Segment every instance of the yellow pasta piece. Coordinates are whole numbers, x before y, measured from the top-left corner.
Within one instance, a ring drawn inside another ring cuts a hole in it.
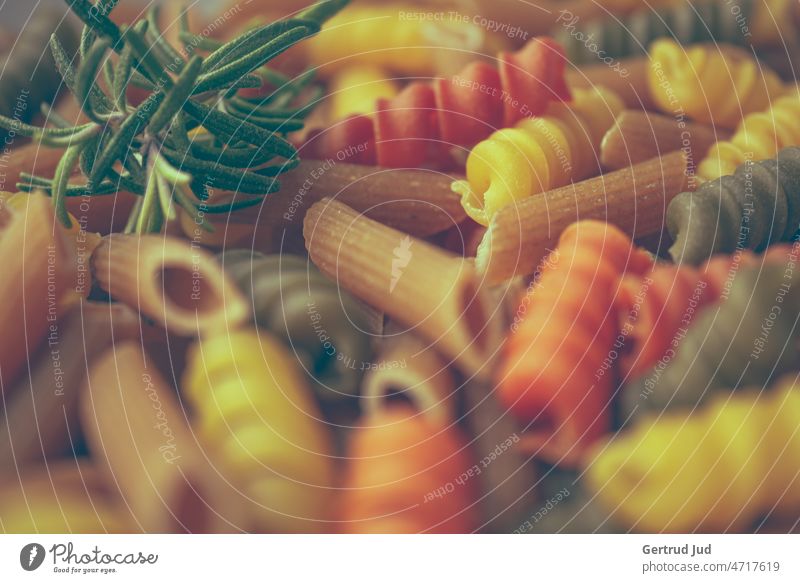
[[[651,66],[648,75],[649,90],[658,108],[665,113],[678,116],[685,115],[691,119],[726,128],[733,128],[749,113],[765,110],[771,102],[785,91],[783,84],[775,72],[753,60],[749,53],[732,49],[722,50],[714,45],[700,45],[684,47],[669,39],[661,39],[650,45]]]
[[[714,144],[698,167],[698,176],[704,180],[713,180],[722,176],[733,175],[738,167],[748,161],[758,161],[776,157],[779,150],[786,147],[800,145],[800,93],[794,92],[777,100],[769,110],[747,115],[742,121],[736,132],[729,141],[719,141]]]
[[[796,376],[780,380],[778,385],[762,392],[757,389],[716,396],[705,409],[693,412],[688,410],[644,421],[627,433],[599,446],[586,474],[590,486],[615,519],[625,528],[648,532],[741,531],[768,512],[777,515],[800,512],[800,387]]]
[[[208,454],[227,476],[256,506],[253,510],[250,530],[272,532],[319,532],[331,529],[326,521],[331,519],[332,461],[329,438],[301,371],[293,363],[293,355],[275,338],[263,331],[247,329],[210,337],[191,347],[182,385],[196,414],[194,426]]]
[[[399,86],[397,82],[390,78],[390,74],[380,67],[365,65],[345,68],[338,72],[331,80],[328,87],[329,96],[329,117],[333,120],[340,120],[352,115],[373,113],[378,99],[384,98],[388,99],[394,97],[399,91]]]
[[[601,171],[598,160],[599,146],[604,134],[613,124],[616,115],[624,109],[624,104],[616,93],[600,86],[585,90],[576,90],[571,104],[553,103],[543,117],[524,119],[514,127],[500,130],[476,146],[469,155],[466,168],[467,180],[454,182],[452,188],[462,196],[462,206],[472,219],[485,226],[500,209],[515,202],[569,183],[585,179]]]

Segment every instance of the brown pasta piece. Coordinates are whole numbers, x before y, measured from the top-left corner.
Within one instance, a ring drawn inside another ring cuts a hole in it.
[[[393,169],[342,163],[335,160],[303,160],[297,168],[281,176],[281,190],[265,198],[263,206],[247,211],[221,215],[206,215],[218,232],[207,236],[192,220],[184,219],[184,232],[192,238],[196,237],[213,248],[244,246],[266,252],[302,248],[302,231],[303,217],[311,205],[326,197],[334,198],[375,220],[418,237],[427,237],[446,230],[464,221],[466,216],[457,194],[451,191],[451,183],[459,177],[431,170]],[[221,194],[223,199],[231,194]]]
[[[125,235],[110,235],[103,240],[93,253],[91,263],[93,276],[99,286],[117,300],[122,301],[170,331],[179,335],[201,334],[217,329],[234,328],[244,323],[249,317],[248,305],[241,293],[226,277],[221,267],[208,252],[179,239],[158,235],[137,237]]]
[[[602,86],[615,92],[623,101],[628,108],[654,110],[656,105],[648,90],[647,80],[649,65],[646,58],[621,59],[614,64],[619,66],[617,70],[603,63],[594,64],[577,68],[568,68],[566,72],[568,84],[571,88],[580,89]]]
[[[499,318],[471,263],[363,216],[348,206],[330,199],[325,199],[310,208],[304,222],[304,235],[311,258],[323,273],[337,280],[342,286],[432,343],[448,359],[469,374],[488,375],[490,362],[500,341]]]
[[[71,454],[80,437],[78,418],[78,403],[79,389],[88,367],[98,354],[97,348],[135,337],[139,331],[139,320],[135,313],[124,305],[83,302],[80,306],[69,313],[63,322],[51,322],[46,340],[31,361],[30,374],[23,377],[11,391],[12,398],[6,401],[0,433],[0,469],[11,471],[16,467],[37,460],[54,458],[60,455]]]
[[[65,534],[130,533],[138,531],[122,501],[110,491],[102,475],[92,463],[84,459],[70,459],[45,464],[21,467],[17,472],[9,473],[0,484],[0,532],[8,534]]]
[[[4,258],[4,272],[0,282],[0,346],[0,392],[4,392],[25,368],[30,356],[45,338],[51,322],[57,321],[67,308],[75,275],[75,266],[72,255],[74,251],[56,222],[50,202],[43,195],[32,195],[25,209],[13,210],[7,205],[0,203],[0,257]]]
[[[153,366],[148,366],[145,354],[135,342],[123,342],[106,352],[90,369],[82,393],[80,412],[90,451],[102,468],[109,484],[118,490],[137,523],[147,533],[179,532],[219,532],[232,530],[241,517],[227,515],[238,510],[222,495],[227,489],[216,481],[221,480],[200,451],[184,411],[177,401],[173,390]]]
[[[687,156],[691,171],[716,141],[726,139],[731,135],[729,131],[697,123],[680,121],[663,115],[632,110],[626,110],[618,116],[615,124],[605,135],[601,144],[600,160],[604,167],[611,170],[616,170],[672,152],[682,150]]]
[[[409,333],[405,333],[388,339],[379,353],[375,368],[366,373],[362,385],[362,410],[368,413],[373,412],[380,407],[387,398],[400,397],[414,401],[419,411],[441,425],[453,423],[457,419],[455,397],[456,383],[453,375],[444,362],[434,351],[429,349],[428,343]]]
[[[662,157],[538,195],[502,209],[493,219],[478,249],[475,266],[490,284],[499,283],[516,275],[532,273],[549,249],[553,249],[562,231],[576,220],[594,219],[606,221],[618,227],[629,235],[637,238],[660,232],[663,226],[665,211],[671,199],[683,190],[690,190],[694,187],[687,175],[687,160],[682,152],[673,152]]]

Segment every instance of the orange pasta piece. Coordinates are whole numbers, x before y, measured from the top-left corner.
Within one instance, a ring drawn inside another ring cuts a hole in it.
[[[540,456],[553,461],[574,457],[593,441],[611,429],[610,403],[615,379],[602,368],[618,332],[613,310],[615,291],[625,272],[643,273],[652,261],[645,252],[635,249],[627,236],[610,224],[593,221],[581,221],[564,230],[556,249],[544,263],[537,286],[533,289],[525,318],[508,338],[505,350],[505,361],[497,378],[500,398],[521,420],[530,422],[533,429],[532,437],[538,440]]]

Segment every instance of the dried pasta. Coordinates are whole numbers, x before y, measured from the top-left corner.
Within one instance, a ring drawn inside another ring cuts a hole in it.
[[[378,100],[373,116],[352,116],[324,130],[311,132],[300,154],[310,158],[333,159],[357,147],[358,151],[349,162],[399,168],[416,168],[424,166],[452,166],[451,150],[455,148],[469,149],[500,127],[508,127],[523,119],[543,113],[551,101],[568,100],[571,96],[564,79],[565,62],[560,46],[549,38],[533,38],[524,48],[514,54],[500,53],[497,68],[482,62],[474,62],[450,79],[438,79],[431,84],[416,82],[410,84],[391,100]]]
[[[659,4],[635,2],[631,14],[620,16],[618,12],[612,17],[596,18],[583,23],[568,11],[562,12],[557,20],[558,25],[554,30],[554,37],[563,44],[568,59],[574,64],[592,63],[601,60],[644,55],[650,42],[661,37],[670,37],[684,45],[700,42],[714,41],[750,46],[750,31],[741,23],[748,23],[755,0],[745,0],[737,3],[737,10],[719,8],[718,0],[700,0],[689,2],[680,0],[659,3]]]
[[[743,118],[738,128],[730,140],[717,142],[710,148],[698,167],[698,176],[705,180],[713,180],[722,176],[734,174],[737,167],[748,161],[759,161],[775,157],[780,149],[790,146],[800,146],[800,92],[795,92],[776,100],[768,110],[749,114]]]
[[[0,392],[5,392],[26,368],[28,358],[46,338],[50,325],[67,312],[76,296],[71,286],[75,281],[74,248],[56,222],[52,206],[44,196],[36,194],[26,198],[27,205],[13,209],[10,204],[0,204],[0,254],[4,259],[4,274],[0,281],[0,330],[0,373],[2,377]]]
[[[647,411],[661,411],[668,408],[694,408],[719,390],[751,385],[763,386],[776,376],[795,368],[800,354],[798,317],[800,305],[796,283],[799,277],[790,262],[770,262],[762,267],[743,267],[737,274],[726,297],[715,306],[705,308],[682,336],[674,338],[667,352],[648,374],[622,391],[621,402],[624,417],[637,417]]]
[[[317,395],[324,401],[333,401],[357,394],[363,372],[371,363],[370,319],[364,308],[347,292],[339,289],[335,283],[325,277],[306,259],[289,255],[266,255],[246,250],[233,250],[221,254],[218,259],[245,296],[252,310],[257,325],[280,338],[301,364]]]
[[[492,217],[502,208],[539,193],[563,186],[571,181],[580,181],[600,172],[598,157],[601,140],[623,107],[621,100],[611,91],[597,87],[586,91],[577,90],[570,105],[552,104],[542,116],[521,121],[514,127],[499,130],[473,148],[468,157],[466,168],[467,180],[454,183],[452,189],[462,195],[462,204],[467,214],[480,225],[488,225]]]
[[[208,337],[191,347],[181,387],[194,411],[193,427],[203,445],[204,450],[231,483],[250,501],[247,530],[272,533],[321,532],[330,530],[333,483],[330,439],[301,371],[295,366],[291,355],[278,340],[266,332],[244,329],[239,331]]]
[[[410,327],[446,357],[447,364],[454,364],[467,374],[485,376],[500,342],[499,319],[479,278],[470,262],[362,216],[347,206],[330,199],[324,199],[310,207],[304,221],[304,234],[310,257],[323,273],[338,281],[342,287],[399,322]],[[431,280],[432,272],[438,276]]]
[[[51,462],[40,465],[31,465],[20,468],[13,478],[8,473],[0,485],[0,531],[7,534],[66,534],[130,533],[138,530],[121,500],[110,491],[102,475],[90,461],[76,459]]]
[[[117,343],[96,360],[88,372],[81,398],[81,419],[91,453],[102,469],[108,483],[115,486],[138,527],[149,533],[192,532],[229,532],[238,530],[234,521],[240,517],[225,504],[228,493],[224,483],[199,450],[186,416],[173,391],[154,366],[150,366],[138,342],[124,341]]]
[[[666,226],[674,242],[668,252],[676,263],[697,264],[717,253],[730,253],[738,249],[762,250],[769,244],[792,239],[800,226],[800,146],[782,149],[775,158],[740,165],[732,175],[727,175],[703,184],[694,192],[679,193],[670,203],[666,215]]]
[[[430,350],[427,343],[407,332],[387,339],[379,353],[375,368],[366,373],[361,393],[362,409],[368,414],[373,413],[385,405],[386,401],[391,398],[402,398],[413,402],[422,415],[443,426],[455,422],[458,418],[456,411],[456,385],[454,376],[440,357],[434,351]]]
[[[576,218],[604,220],[620,228],[626,233],[637,238],[660,233],[663,225],[666,204],[677,194],[694,186],[687,176],[687,160],[682,152],[674,152],[655,159],[526,199],[515,205],[506,207],[495,215],[477,251],[476,267],[488,283],[499,283],[518,275],[532,273],[536,266],[556,244],[559,236]]]
[[[408,405],[396,404],[386,407],[367,418],[351,437],[347,453],[349,461],[344,478],[344,488],[341,495],[339,520],[342,532],[372,534],[386,533],[399,534],[428,533],[470,533],[478,527],[474,481],[462,477],[474,466],[466,450],[466,445],[456,426],[438,424]]]
[[[764,393],[759,386],[741,390],[732,396],[720,394],[696,411],[685,410],[644,418],[628,432],[616,436],[608,444],[599,444],[590,457],[585,475],[587,486],[599,499],[612,517],[627,529],[643,532],[742,532],[769,512],[777,516],[798,513],[800,509],[800,458],[800,433],[797,428],[797,419],[800,414],[800,394],[797,377],[786,377]]]
[[[396,96],[399,91],[399,84],[391,78],[390,74],[382,68],[374,66],[355,66],[342,69],[335,74],[328,84],[329,97],[328,110],[330,120],[339,120],[352,115],[367,114],[374,112],[375,102],[379,99],[390,99]]]
[[[552,254],[544,261],[540,278],[533,290],[525,317],[506,342],[504,362],[497,377],[499,397],[521,420],[530,423],[539,439],[539,456],[556,462],[565,457],[574,458],[590,443],[611,429],[610,404],[614,389],[614,380],[610,374],[604,374],[603,363],[617,335],[617,324],[613,309],[614,293],[625,272],[642,274],[652,262],[649,256],[633,247],[627,236],[609,224],[593,221],[580,221],[565,230]]]
[[[661,38],[650,45],[651,66],[648,78],[649,88],[660,110],[668,114],[684,114],[690,119],[726,128],[735,128],[746,114],[764,110],[769,107],[771,102],[785,91],[784,85],[775,72],[758,64],[749,53],[724,50],[712,45],[683,47],[671,40]]]
[[[238,289],[226,278],[222,269],[209,253],[177,238],[155,235],[138,237],[118,234],[106,236],[94,252],[91,259],[92,273],[99,287],[110,294],[112,298],[123,302],[172,332],[181,335],[191,335],[237,327],[249,317],[248,306]]]

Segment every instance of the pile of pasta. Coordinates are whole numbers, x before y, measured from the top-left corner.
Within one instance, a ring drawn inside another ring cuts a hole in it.
[[[66,201],[73,227],[63,227],[45,194],[15,192],[19,174],[55,172],[60,157],[19,140],[5,148],[0,197],[0,398],[0,530],[6,532],[309,533],[789,532],[800,525],[800,91],[778,56],[791,63],[799,18],[793,2],[752,0],[730,8],[712,0],[543,2],[548,11],[525,2],[403,2],[354,2],[328,23],[319,35],[277,60],[285,75],[311,67],[324,90],[304,130],[290,135],[302,160],[258,206],[205,217],[213,232],[185,213],[154,235],[128,234],[123,222],[137,195],[77,196]],[[64,96],[50,110],[65,119],[80,118],[80,108]],[[58,78],[38,97],[47,102],[57,93]],[[230,201],[237,193],[217,191],[212,202]]]

